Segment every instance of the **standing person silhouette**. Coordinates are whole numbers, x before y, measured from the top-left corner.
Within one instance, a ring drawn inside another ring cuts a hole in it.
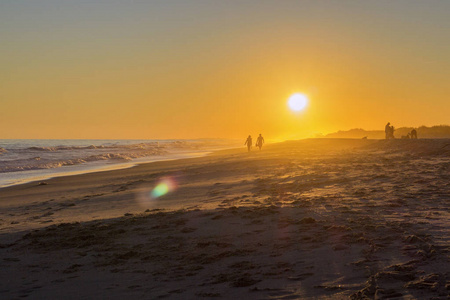
[[[391,128],[390,126],[390,122],[388,122],[385,127],[385,139],[389,139],[390,137]]]
[[[259,147],[259,150],[261,150],[262,146],[264,143],[265,142],[264,139],[260,133],[259,135],[256,142],[256,147]]]
[[[395,139],[394,132],[395,131],[394,126],[391,126],[390,129],[390,137],[391,139]]]
[[[244,144],[245,145],[247,145],[248,151],[249,152],[251,151],[252,143],[252,138],[250,134]]]
[[[417,139],[417,133],[416,129],[413,128],[411,132],[411,139]]]

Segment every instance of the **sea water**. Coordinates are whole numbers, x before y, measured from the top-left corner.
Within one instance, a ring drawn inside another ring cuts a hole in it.
[[[42,180],[54,177],[117,169],[128,168],[140,163],[202,156],[215,150],[229,148],[236,146],[236,142],[231,140],[210,139],[190,140],[30,140],[0,140],[0,187],[4,187],[33,181]]]

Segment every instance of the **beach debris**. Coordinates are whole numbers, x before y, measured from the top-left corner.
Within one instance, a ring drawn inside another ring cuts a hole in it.
[[[316,220],[314,218],[310,217],[306,217],[302,219],[297,223],[302,224],[312,224],[316,222]]]

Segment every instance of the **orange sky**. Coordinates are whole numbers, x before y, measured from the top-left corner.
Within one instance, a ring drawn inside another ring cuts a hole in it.
[[[450,2],[446,1],[207,1],[150,1],[143,3],[128,1],[92,1],[85,3],[63,3],[56,1],[0,2],[0,138],[89,138],[112,139],[197,138],[243,138],[260,133],[271,139],[302,138],[349,128],[382,129],[388,120],[396,127],[450,124],[450,42]],[[286,104],[287,98],[294,92],[306,93],[311,101],[302,113],[292,113]]]

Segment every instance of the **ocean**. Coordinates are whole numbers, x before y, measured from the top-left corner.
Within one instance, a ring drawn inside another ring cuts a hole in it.
[[[141,163],[203,156],[215,150],[237,147],[238,143],[232,140],[212,139],[184,140],[60,140],[0,139],[0,187],[4,187],[34,181],[44,180],[54,177],[117,169],[128,168]]]

